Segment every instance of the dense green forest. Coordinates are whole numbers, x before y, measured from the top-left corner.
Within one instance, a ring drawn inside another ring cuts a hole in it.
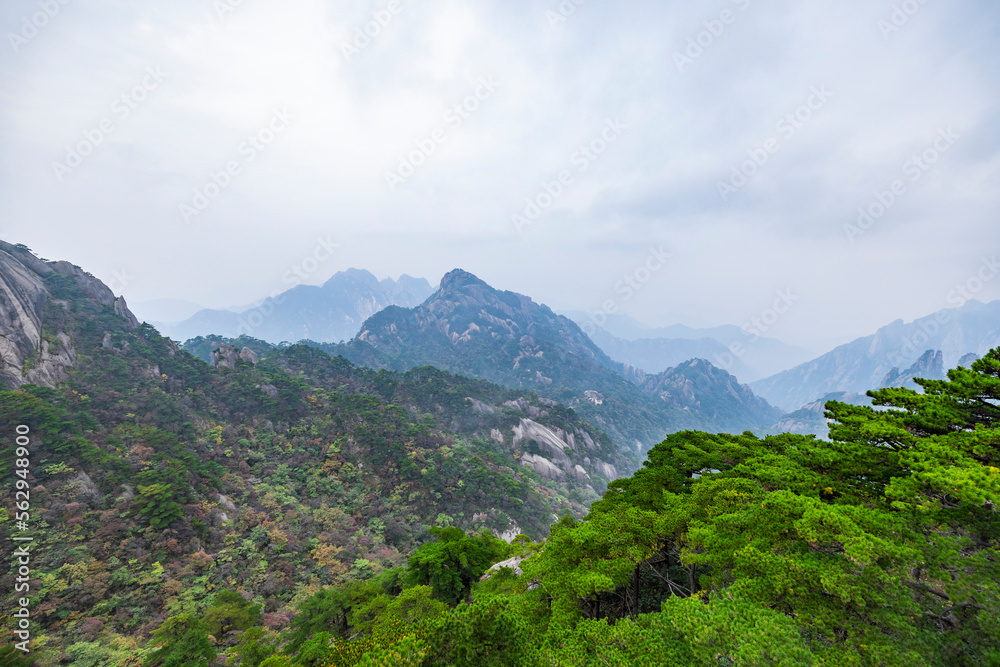
[[[583,474],[560,481],[541,478],[517,458],[539,444],[530,438],[517,442],[511,429],[526,420],[587,442],[569,457],[629,465],[605,435],[568,409],[534,395],[425,368],[402,373],[364,369],[304,346],[291,346],[256,364],[240,360],[231,367],[210,367],[146,325],[134,329],[112,309],[89,298],[70,277],[53,272],[44,277],[51,296],[45,306],[42,335],[53,351],[65,348],[60,332],[72,339],[77,362],[57,389],[32,385],[0,392],[1,461],[9,489],[14,485],[15,424],[32,431],[27,481],[31,493],[33,664],[114,665],[120,656],[145,655],[149,638],[172,616],[202,613],[234,591],[258,604],[262,627],[285,628],[302,602],[327,586],[371,579],[401,566],[437,527],[522,533],[542,539],[554,518],[566,513],[579,518],[606,487],[606,478]],[[14,590],[14,541],[3,540],[3,585]],[[5,536],[15,532],[14,494],[6,494],[0,520]],[[5,646],[9,644],[14,597],[0,601]]]
[[[968,368],[958,368],[944,381],[921,381],[923,393],[901,388],[872,392],[873,407],[830,402],[831,442],[800,435],[757,436],[682,432],[654,447],[640,472],[613,483],[583,522],[563,516],[542,543],[522,538],[507,546],[487,534],[469,535],[455,528],[440,529],[399,568],[370,579],[322,589],[303,603],[287,630],[271,631],[245,614],[243,634],[223,651],[230,664],[243,666],[320,665],[1000,665],[998,526],[996,503],[1000,494],[1000,349]],[[153,639],[163,645],[146,664],[206,664],[220,650],[212,606],[201,616],[182,616]],[[512,557],[501,567],[484,576],[490,563]]]
[[[531,420],[566,433],[592,434],[591,456],[613,458],[612,442],[569,409],[533,395],[424,367],[404,373],[363,369],[304,345],[271,350],[261,359],[212,368],[145,325],[133,330],[109,308],[81,296],[68,278],[52,273],[42,335],[53,346],[63,345],[55,331],[71,334],[78,362],[57,389],[29,385],[0,393],[3,470],[15,469],[14,424],[29,426],[32,554],[32,652],[24,657],[12,647],[14,599],[1,602],[0,664],[92,667],[426,665],[1000,665],[998,515],[1000,489],[1000,349],[940,380],[921,381],[922,392],[896,388],[870,392],[872,406],[828,402],[830,441],[799,435],[673,433],[652,449],[641,469],[604,487],[598,478],[554,482],[515,462],[537,442],[490,437]],[[4,588],[15,588],[14,542],[3,539]],[[15,532],[12,495],[0,511],[4,533]],[[507,542],[493,536],[515,525],[524,533]]]

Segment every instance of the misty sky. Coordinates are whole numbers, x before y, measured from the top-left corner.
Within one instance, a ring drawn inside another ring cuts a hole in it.
[[[452,267],[468,269],[496,287],[521,292],[558,309],[597,311],[608,305],[652,325],[744,323],[772,306],[780,290],[792,303],[766,333],[820,351],[830,342],[866,334],[898,317],[910,320],[948,306],[951,291],[964,284],[982,301],[1000,298],[1000,275],[990,266],[1000,247],[1000,7],[996,2],[916,0],[645,2],[603,3],[548,0],[342,2],[326,0],[179,0],[132,3],[119,0],[6,0],[0,8],[0,239],[24,243],[45,258],[70,260],[100,277],[131,303],[173,297],[216,308],[247,303],[289,286],[293,269],[315,284],[348,267],[365,268],[382,277],[405,273],[435,282]],[[873,215],[859,223],[859,206]]]

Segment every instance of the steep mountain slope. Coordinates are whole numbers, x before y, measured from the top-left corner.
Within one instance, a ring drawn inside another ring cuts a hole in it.
[[[568,512],[581,518],[611,469],[614,448],[608,437],[563,407],[538,397],[425,369],[403,375],[359,369],[300,345],[283,350],[261,362],[254,353],[221,349],[214,368],[183,351],[149,325],[140,325],[103,284],[71,264],[39,261],[25,249],[5,244],[0,250],[0,273],[5,389],[0,389],[0,467],[13,471],[15,459],[28,460],[24,478],[31,497],[33,636],[45,636],[49,662],[96,650],[95,640],[141,657],[137,647],[170,614],[203,610],[221,589],[235,590],[264,605],[264,623],[275,628],[288,624],[293,607],[325,584],[364,579],[405,562],[433,525],[544,535],[554,515]],[[28,456],[15,452],[14,425],[26,426],[31,438]],[[12,598],[0,598],[0,620],[13,614]],[[0,540],[0,556],[10,563],[14,541]],[[8,531],[14,505],[8,501],[0,511]],[[69,363],[57,365],[53,357],[65,354]],[[9,572],[0,582],[13,589]],[[34,367],[30,355],[43,351]]]
[[[849,392],[835,392],[826,395],[822,398],[805,405],[795,411],[783,415],[769,431],[773,432],[813,435],[825,440],[829,434],[828,422],[825,416],[827,401],[836,401],[853,405],[871,405],[871,399],[865,395]]]
[[[609,434],[623,448],[637,451],[660,440],[667,432],[690,428],[716,429],[713,414],[702,413],[697,405],[680,406],[644,392],[624,377],[626,367],[610,359],[575,323],[522,295],[496,290],[466,271],[453,270],[442,279],[440,288],[424,303],[413,309],[390,307],[367,320],[356,338],[347,344],[321,346],[330,353],[342,355],[360,365],[400,370],[429,364],[455,373],[472,375],[512,387],[525,388],[568,405]],[[758,422],[740,424],[740,429],[756,427]]]
[[[958,308],[942,310],[909,323],[897,320],[871,335],[856,339],[804,364],[750,384],[753,391],[773,404],[791,411],[828,393],[841,391],[863,393],[873,387],[879,387],[893,368],[906,368],[912,365],[928,350],[941,350],[943,368],[952,368],[958,365],[961,358],[970,353],[981,355],[1000,344],[1000,300],[986,304],[973,300]]]
[[[764,431],[783,415],[782,411],[770,405],[763,399],[754,395],[748,385],[739,383],[735,377],[703,359],[693,359],[655,375],[647,375],[637,370],[630,369],[630,377],[644,392],[657,396],[666,403],[701,415],[712,422],[718,430],[735,433],[744,430]]]
[[[431,294],[432,288],[426,280],[403,275],[397,281],[387,278],[380,281],[367,270],[350,269],[337,273],[321,286],[298,285],[274,297],[270,297],[255,307],[240,314],[226,310],[204,309],[182,322],[167,327],[165,332],[180,341],[201,335],[215,334],[227,337],[249,335],[275,343],[308,339],[323,342],[336,342],[352,338],[366,318],[391,305],[411,307],[419,304]]]
[[[67,262],[44,262],[33,255],[27,247],[0,241],[0,383],[13,389],[27,383],[50,386],[66,378],[66,371],[75,365],[77,352],[62,323],[70,306],[66,296],[74,291],[80,294],[81,306],[108,315],[113,314],[119,317],[127,327],[134,329],[139,326],[122,297],[117,297],[101,282],[78,267]],[[43,321],[50,325],[43,329]]]
[[[534,393],[511,389],[489,382],[456,375],[429,366],[414,368],[404,373],[357,366],[342,357],[331,357],[314,346],[298,345],[281,347],[251,338],[227,339],[214,336],[186,341],[183,348],[213,366],[224,365],[234,367],[239,358],[260,360],[259,368],[279,368],[315,386],[333,391],[374,395],[391,404],[402,406],[412,413],[433,416],[436,427],[467,438],[496,442],[514,460],[532,469],[543,478],[557,482],[574,497],[589,503],[623,470],[631,470],[638,464],[634,454],[621,452],[605,433],[585,422],[573,410]]]

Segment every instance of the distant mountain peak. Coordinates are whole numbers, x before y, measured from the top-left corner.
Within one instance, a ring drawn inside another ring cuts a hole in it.
[[[373,314],[393,305],[408,307],[419,305],[432,294],[433,289],[427,280],[404,275],[397,281],[390,278],[379,279],[367,269],[348,268],[337,272],[321,286],[300,284],[242,313],[204,309],[184,321],[167,327],[167,333],[184,341],[196,336],[215,335],[232,338],[245,335],[275,343],[308,339],[320,342],[334,342],[349,339],[356,335],[362,322]]]
[[[448,272],[442,277],[440,285],[441,290],[454,289],[471,286],[477,286],[492,289],[486,282],[482,280],[472,273],[459,268],[457,268]]]
[[[831,392],[843,391],[860,393],[882,386],[912,386],[910,375],[932,379],[934,373],[942,376],[945,369],[954,368],[971,353],[981,355],[1000,344],[1000,300],[987,303],[971,300],[959,307],[941,310],[910,322],[904,322],[898,319],[867,336],[855,339],[803,364],[752,383],[753,390],[773,404],[792,410]],[[941,357],[939,371],[937,357],[938,353]],[[928,356],[927,350],[935,351]]]

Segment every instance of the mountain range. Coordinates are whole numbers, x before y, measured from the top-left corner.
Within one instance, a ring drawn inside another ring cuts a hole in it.
[[[603,316],[601,325],[596,324],[589,314],[578,311],[565,311],[566,315],[578,323],[611,359],[657,373],[693,358],[703,358],[738,377],[743,382],[751,382],[769,376],[812,358],[812,354],[805,350],[776,339],[753,335],[734,325],[724,325],[706,328],[694,328],[681,324],[656,328],[643,325],[627,315],[615,314]]]
[[[919,373],[921,368],[931,369],[935,351],[941,351],[938,375],[945,370],[970,363],[970,359],[980,356],[1000,344],[1000,300],[987,303],[971,299],[960,307],[943,310],[907,323],[899,319],[879,329],[873,334],[858,338],[812,360],[750,384],[754,392],[772,404],[791,412],[832,392],[861,393],[885,385],[887,380],[895,381],[894,374],[902,375],[930,350],[932,355],[912,372]]]
[[[517,388],[528,388],[572,408],[603,429],[621,446],[640,452],[672,431],[693,428],[716,430],[717,411],[703,409],[706,403],[730,404],[728,425],[738,430],[764,429],[774,422],[775,410],[759,401],[745,402],[752,394],[731,391],[739,383],[725,372],[706,374],[707,364],[684,367],[677,375],[691,375],[690,387],[698,387],[698,394],[668,391],[650,381],[644,391],[626,365],[611,360],[574,322],[521,294],[497,290],[467,271],[455,269],[444,276],[437,291],[416,308],[389,307],[366,320],[357,336],[345,344],[320,346],[331,354],[341,355],[360,365],[398,370],[427,365]]]
[[[40,260],[25,247],[0,241],[0,425],[22,425],[30,435],[27,453],[16,453],[14,439],[3,433],[0,467],[20,470],[31,495],[31,622],[45,640],[32,650],[47,664],[125,665],[156,653],[161,629],[195,614],[220,621],[212,637],[224,648],[241,641],[229,625],[234,603],[257,611],[262,632],[281,632],[315,609],[316,596],[348,586],[392,584],[435,535],[482,531],[476,540],[502,538],[524,547],[527,538],[567,535],[612,482],[636,470],[650,445],[672,431],[695,428],[738,433],[749,428],[825,433],[825,399],[864,404],[868,398],[846,392],[823,394],[787,416],[710,360],[695,357],[655,373],[610,358],[576,323],[524,295],[498,290],[462,269],[449,272],[433,292],[414,306],[391,305],[362,320],[358,334],[344,343],[308,341],[277,344],[253,337],[198,336],[180,346],[134,316],[125,301],[94,276],[69,262]],[[988,337],[997,304],[969,304],[939,321],[940,337],[901,339],[920,353],[875,358],[870,365],[893,363],[869,386],[912,386],[916,377],[940,376],[949,365],[968,363]],[[663,478],[644,477],[642,498],[662,496],[660,478],[681,488],[695,480],[672,467],[674,454],[687,461],[707,461],[701,447],[711,441],[750,442],[750,437],[687,433],[674,437],[684,448],[656,448],[650,459],[670,467]],[[840,351],[843,369],[866,359],[860,345]],[[678,567],[677,581],[689,581],[692,570]],[[567,544],[572,559],[583,543]]]
[[[434,291],[428,281],[403,274],[398,280],[387,278],[379,280],[367,270],[349,269],[337,273],[322,285],[298,285],[238,312],[230,310],[203,309],[179,323],[158,323],[164,333],[178,340],[213,334],[228,337],[247,335],[275,343],[308,339],[320,342],[337,342],[351,339],[365,319],[388,306],[397,305],[405,307],[416,306]]]

